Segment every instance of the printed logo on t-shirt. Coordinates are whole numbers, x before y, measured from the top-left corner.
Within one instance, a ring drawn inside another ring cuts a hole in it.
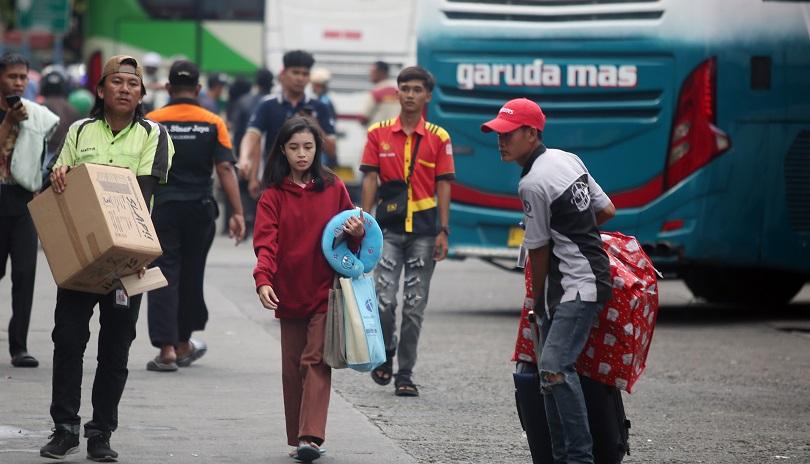
[[[571,192],[572,196],[571,201],[574,206],[581,212],[586,210],[590,205],[590,200],[589,189],[587,183],[581,182],[575,182],[571,187]]]
[[[526,200],[523,201],[524,212],[527,218],[532,218],[532,208],[531,203]]]

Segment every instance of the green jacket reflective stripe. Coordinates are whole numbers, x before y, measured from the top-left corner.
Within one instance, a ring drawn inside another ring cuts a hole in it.
[[[54,168],[65,165],[73,167],[85,163],[91,163],[128,168],[137,176],[154,176],[162,183],[166,182],[174,153],[174,147],[172,141],[164,127],[157,123],[148,119],[138,118],[114,136],[105,120],[89,118],[77,121],[70,126],[62,148]]]

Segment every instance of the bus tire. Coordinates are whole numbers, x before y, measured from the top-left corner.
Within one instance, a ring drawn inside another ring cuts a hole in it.
[[[709,303],[749,307],[765,305],[786,305],[792,300],[808,280],[808,275],[782,271],[768,270],[713,268],[695,268],[687,271],[682,276],[685,283],[695,296],[705,299]]]

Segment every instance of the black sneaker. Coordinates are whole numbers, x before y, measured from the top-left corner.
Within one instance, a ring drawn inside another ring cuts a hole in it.
[[[96,462],[117,462],[118,453],[110,448],[110,433],[104,433],[87,438],[87,458]]]
[[[55,429],[49,438],[51,439],[47,444],[40,449],[40,456],[55,459],[62,459],[67,455],[77,452],[79,443],[79,435],[63,429]]]

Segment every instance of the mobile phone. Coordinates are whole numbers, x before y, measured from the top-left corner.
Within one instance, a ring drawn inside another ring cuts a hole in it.
[[[21,97],[16,95],[9,95],[5,97],[6,103],[9,109],[13,108],[21,101]]]

